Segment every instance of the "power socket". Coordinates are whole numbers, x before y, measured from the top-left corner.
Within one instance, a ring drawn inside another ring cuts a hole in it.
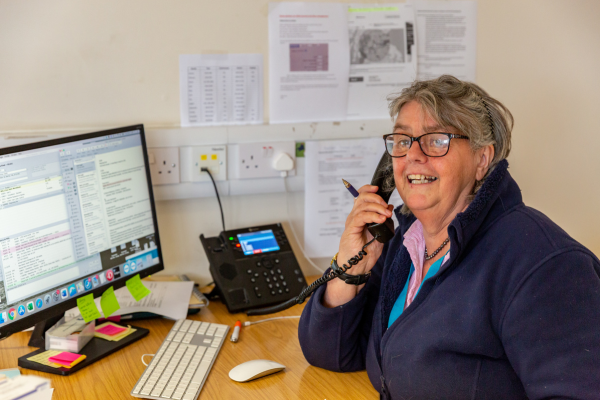
[[[153,185],[176,184],[180,183],[179,156],[179,147],[173,147],[171,148],[149,148],[148,153],[150,168],[151,180]]]
[[[182,147],[180,150],[182,170],[182,182],[201,182],[210,181],[210,178],[206,172],[200,171],[203,167],[208,168],[215,181],[225,181],[227,178],[227,154],[225,145],[211,145],[205,146]]]
[[[286,153],[295,161],[295,142],[268,142],[263,143],[240,143],[238,146],[237,179],[281,177],[281,173],[274,168],[274,162],[281,153]],[[295,175],[295,169],[292,169],[287,175]]]

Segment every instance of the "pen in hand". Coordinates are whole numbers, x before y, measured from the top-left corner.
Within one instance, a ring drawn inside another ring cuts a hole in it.
[[[346,180],[342,179],[344,185],[352,195],[356,198],[360,195],[359,194],[355,188],[348,182]]]

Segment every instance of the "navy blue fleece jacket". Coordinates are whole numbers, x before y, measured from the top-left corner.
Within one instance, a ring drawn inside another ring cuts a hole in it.
[[[321,305],[325,286],[318,289],[305,307],[299,326],[299,339],[305,358],[314,366],[341,372],[367,369],[370,380],[384,399],[530,399],[561,398],[600,399],[600,262],[594,255],[541,213],[524,205],[519,188],[508,172],[508,162],[502,161],[489,176],[471,204],[449,225],[450,257],[434,277],[425,281],[415,299],[387,330],[387,323],[391,310],[406,281],[411,263],[410,257],[403,243],[403,235],[415,219],[397,214],[399,222],[394,238],[386,244],[368,282],[355,298],[344,305],[329,309]]]

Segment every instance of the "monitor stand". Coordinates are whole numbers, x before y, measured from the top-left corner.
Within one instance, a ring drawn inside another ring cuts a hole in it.
[[[65,376],[70,375],[103,358],[119,350],[148,335],[149,331],[148,329],[132,326],[130,326],[137,330],[119,341],[109,341],[94,337],[80,350],[78,354],[86,355],[86,359],[71,368],[59,367],[61,368],[55,368],[32,361],[26,360],[29,358],[45,351],[45,344],[44,333],[62,318],[62,314],[58,316],[36,324],[30,340],[27,346],[36,347],[40,349],[23,356],[18,359],[18,366],[24,368]]]

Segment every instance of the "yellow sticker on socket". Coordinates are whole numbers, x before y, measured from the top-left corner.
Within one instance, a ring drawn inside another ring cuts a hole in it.
[[[208,158],[206,154],[202,154],[200,157],[200,158],[202,161],[206,161]]]

